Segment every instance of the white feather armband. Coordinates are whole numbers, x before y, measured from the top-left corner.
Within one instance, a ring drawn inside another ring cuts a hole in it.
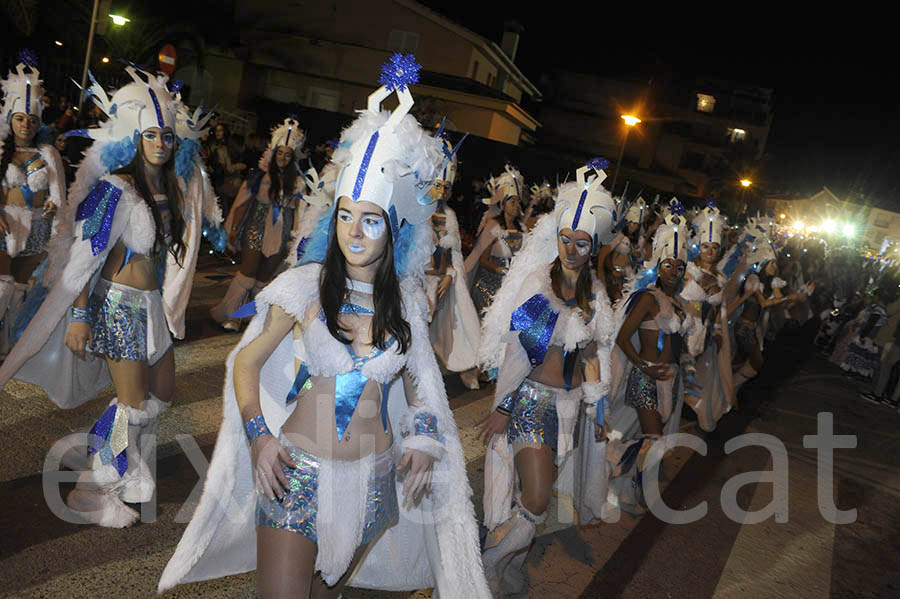
[[[427,454],[437,461],[441,459],[445,451],[444,442],[444,437],[439,431],[437,418],[433,413],[424,410],[415,413],[412,417],[410,434],[404,438],[402,445],[404,450],[415,450]]]

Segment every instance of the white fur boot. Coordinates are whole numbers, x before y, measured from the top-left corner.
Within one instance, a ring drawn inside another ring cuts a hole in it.
[[[210,310],[210,316],[220,324],[229,320],[229,315],[233,313],[245,303],[256,282],[253,278],[243,275],[239,270],[235,275],[227,290],[225,295],[219,303]]]
[[[67,505],[88,521],[101,526],[120,528],[134,524],[139,518],[138,512],[125,505],[123,499],[132,502],[142,502],[151,499],[154,488],[154,483],[149,468],[140,455],[140,429],[152,418],[147,409],[147,402],[142,410],[131,408],[114,398],[90,432],[92,438],[89,459],[89,469],[80,473],[76,487],[67,498]]]
[[[155,451],[157,429],[160,415],[170,404],[162,401],[150,394],[140,410],[128,407],[128,444],[126,451],[128,466],[126,473],[122,476],[118,489],[121,499],[128,503],[145,503],[152,498],[155,487],[155,480],[146,458]]]
[[[493,597],[499,597],[501,593],[501,581],[509,578],[510,586],[515,586],[523,580],[521,573],[510,572],[508,577],[505,572],[511,567],[511,562],[521,554],[527,553],[535,534],[536,526],[544,521],[546,514],[535,515],[517,503],[510,518],[489,533],[482,558],[486,578]],[[524,566],[524,557],[515,560]]]

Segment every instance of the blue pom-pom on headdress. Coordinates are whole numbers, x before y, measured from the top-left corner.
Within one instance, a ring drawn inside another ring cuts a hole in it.
[[[677,200],[669,204],[670,212],[674,215],[682,216],[686,209],[683,203]]]
[[[708,208],[712,209],[717,207],[717,202],[713,199],[708,199],[705,204]]]
[[[388,91],[403,91],[411,84],[418,83],[421,66],[415,60],[414,55],[410,54],[404,55],[400,53],[396,53],[390,57],[389,61],[382,66],[379,82],[384,85]]]
[[[604,170],[609,167],[609,161],[603,158],[599,157],[595,157],[587,163],[588,167],[596,171]]]
[[[172,88],[171,90],[173,94],[178,94],[182,89],[184,85],[184,81],[182,80],[177,80],[172,84]]]
[[[18,55],[18,61],[30,67],[34,68],[38,68],[38,59],[36,55],[32,50],[28,49],[22,49]]]

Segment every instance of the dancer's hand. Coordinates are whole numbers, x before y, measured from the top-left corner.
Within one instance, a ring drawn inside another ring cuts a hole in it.
[[[609,432],[609,425],[605,422],[600,426],[595,420],[594,425],[595,441],[599,442],[607,440]]]
[[[409,470],[405,475],[403,489],[404,503],[417,501],[425,493],[430,492],[433,470],[433,458],[425,453],[410,449],[404,451],[397,471]]]
[[[448,274],[443,277],[440,282],[437,291],[437,299],[441,300],[449,289],[453,279],[451,275]]]
[[[51,218],[55,215],[57,211],[57,205],[51,202],[45,202],[43,206],[42,213],[43,218]]]
[[[85,349],[87,344],[91,338],[91,332],[89,323],[85,322],[71,322],[68,328],[65,340],[65,343],[69,350],[79,359],[84,359],[86,355]]]
[[[510,416],[494,410],[483,420],[475,425],[476,430],[481,429],[478,438],[482,440],[485,446],[488,445],[495,434],[501,434],[505,432],[508,426]]]
[[[285,447],[271,434],[266,434],[255,439],[251,446],[251,458],[256,488],[264,493],[270,500],[274,501],[276,496],[280,500],[289,489],[289,482],[282,468],[283,465],[296,469],[296,465]]]
[[[651,364],[641,367],[642,372],[657,380],[669,380],[673,375],[673,370],[670,364],[660,363],[662,364]]]
[[[5,217],[2,213],[2,209],[0,209],[0,234],[7,234],[9,231],[9,227],[7,221]]]

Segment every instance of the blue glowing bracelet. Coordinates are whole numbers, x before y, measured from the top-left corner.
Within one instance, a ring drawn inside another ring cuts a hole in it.
[[[90,323],[89,310],[86,308],[74,307],[73,305],[72,309],[71,322],[81,322]]]
[[[432,438],[442,443],[445,441],[444,436],[438,432],[438,420],[436,416],[430,412],[425,411],[415,414],[413,421],[415,435],[420,435]]]
[[[245,430],[249,443],[252,444],[257,439],[262,436],[272,434],[267,426],[263,416],[261,415],[250,419],[245,425]]]
[[[516,397],[513,393],[505,397],[497,406],[496,410],[508,416],[512,414],[516,401]]]

